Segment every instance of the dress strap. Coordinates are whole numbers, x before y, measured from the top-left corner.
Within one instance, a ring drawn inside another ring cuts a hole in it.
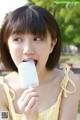
[[[73,72],[71,71],[69,66],[66,66],[66,69],[64,69],[65,75],[63,81],[61,82],[61,86],[64,91],[64,96],[67,97],[67,93],[69,93],[70,94],[75,92],[76,91],[76,87],[73,81],[70,79],[69,74],[70,71]],[[71,91],[67,89],[67,86],[69,82],[71,82],[69,83],[73,86],[73,90]]]
[[[10,88],[9,87],[5,81],[4,82],[4,77],[2,75],[0,78],[0,84],[2,84],[4,88],[5,92],[9,102],[12,102],[14,100],[15,96],[15,95],[14,91]],[[12,97],[11,95],[12,93]]]
[[[2,75],[0,78],[0,84],[2,84],[4,88],[6,95],[8,100],[9,108],[10,117],[12,118],[13,117],[14,119],[15,112],[14,108],[13,103],[12,103],[15,98],[15,93],[8,85],[4,80],[4,77]]]

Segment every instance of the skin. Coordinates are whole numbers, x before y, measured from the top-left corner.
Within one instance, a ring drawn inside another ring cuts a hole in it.
[[[15,91],[16,95],[16,97],[13,103],[14,107],[16,112],[19,113],[23,114],[23,120],[38,120],[38,114],[44,111],[54,104],[55,104],[56,101],[61,90],[60,84],[62,81],[65,75],[65,73],[61,70],[56,69],[50,70],[52,71],[47,70],[45,66],[50,53],[52,52],[57,41],[53,40],[53,42],[52,43],[51,37],[49,33],[46,34],[48,35],[44,39],[37,36],[33,36],[32,34],[23,34],[18,35],[16,34],[12,35],[9,37],[7,45],[8,45],[11,56],[16,66],[18,67],[19,64],[25,59],[29,60],[30,59],[37,60],[37,62],[36,67],[40,83],[39,87],[33,88],[32,87],[27,89],[21,89],[20,84],[18,73],[14,72],[6,76],[5,77],[5,82]],[[67,99],[63,96],[60,110],[59,119],[60,120],[74,120],[76,119],[77,111],[79,96],[80,86],[80,82],[78,78],[71,72],[68,74],[75,84],[77,89],[75,93],[74,94],[70,94]],[[8,110],[8,103],[7,98],[6,98],[4,89],[2,85],[0,85],[1,91],[1,98],[3,98],[4,99],[0,99],[0,110]],[[67,87],[67,89],[71,90],[73,89],[71,84],[69,83]],[[73,103],[72,101],[73,99]],[[17,38],[19,39],[16,39]],[[46,93],[48,94],[45,94]]]
[[[11,56],[13,60],[17,67],[18,67],[19,63],[20,63],[24,60],[26,59],[30,59],[37,60],[37,64],[38,63],[36,67],[37,69],[38,74],[42,74],[43,70],[44,71],[47,60],[49,55],[52,51],[56,43],[56,41],[51,42],[53,41],[51,41],[51,37],[49,33],[48,32],[46,38],[44,38],[36,36],[29,34],[22,35],[14,34],[13,35],[9,37],[8,41],[8,45]]]

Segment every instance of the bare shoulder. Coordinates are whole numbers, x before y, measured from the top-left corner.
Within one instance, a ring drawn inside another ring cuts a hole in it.
[[[5,91],[3,86],[3,77],[2,76],[0,76],[0,96],[1,98],[5,98]],[[2,99],[3,101],[4,99]],[[1,99],[0,99],[1,100]]]
[[[0,110],[4,110],[5,109],[6,110],[8,103],[6,95],[3,84],[0,83]],[[1,79],[1,78],[0,77],[0,79]]]
[[[73,81],[78,91],[79,90],[80,92],[80,80],[79,76],[75,74],[71,71],[70,70],[69,75],[70,79]]]
[[[12,84],[12,85],[16,83],[18,81],[15,79],[18,79],[18,76],[16,72],[12,72],[10,73],[4,77],[6,83],[11,87],[10,85]]]
[[[53,80],[56,80],[56,81],[59,85],[62,81],[65,75],[65,74],[62,69],[60,69],[56,68],[55,70],[54,68],[53,75],[54,76]],[[58,79],[56,79],[56,78],[57,78]]]
[[[16,72],[12,72],[10,73],[6,76],[4,77],[5,81],[9,87],[9,88],[13,90],[13,93],[15,91],[16,92],[18,88],[20,88],[19,80],[18,73]]]
[[[11,72],[4,77],[7,81],[8,80],[15,79],[17,74],[15,73],[17,72]]]
[[[67,88],[64,89],[64,92],[68,95],[66,97],[63,95],[61,103],[60,111],[59,120],[76,120],[77,113],[79,100],[80,96],[80,80],[78,76],[76,75],[71,71],[68,73],[68,77],[65,79],[70,79],[67,81],[69,81],[67,85]]]

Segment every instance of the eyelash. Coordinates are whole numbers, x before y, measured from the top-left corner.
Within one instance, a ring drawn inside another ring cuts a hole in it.
[[[43,38],[39,37],[35,37],[34,36],[33,41],[39,42],[45,40]],[[22,42],[24,40],[21,38],[16,38],[12,40],[15,42]]]
[[[14,38],[14,41],[19,42],[24,41],[20,38],[16,38],[15,40]]]
[[[39,37],[35,37],[34,40],[35,41],[43,41],[43,39]]]

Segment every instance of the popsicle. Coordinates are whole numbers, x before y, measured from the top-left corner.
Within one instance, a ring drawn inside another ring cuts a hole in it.
[[[30,61],[20,63],[18,67],[19,76],[21,87],[24,88],[35,87],[39,86],[39,81],[36,69],[35,64],[33,60],[28,60]]]

